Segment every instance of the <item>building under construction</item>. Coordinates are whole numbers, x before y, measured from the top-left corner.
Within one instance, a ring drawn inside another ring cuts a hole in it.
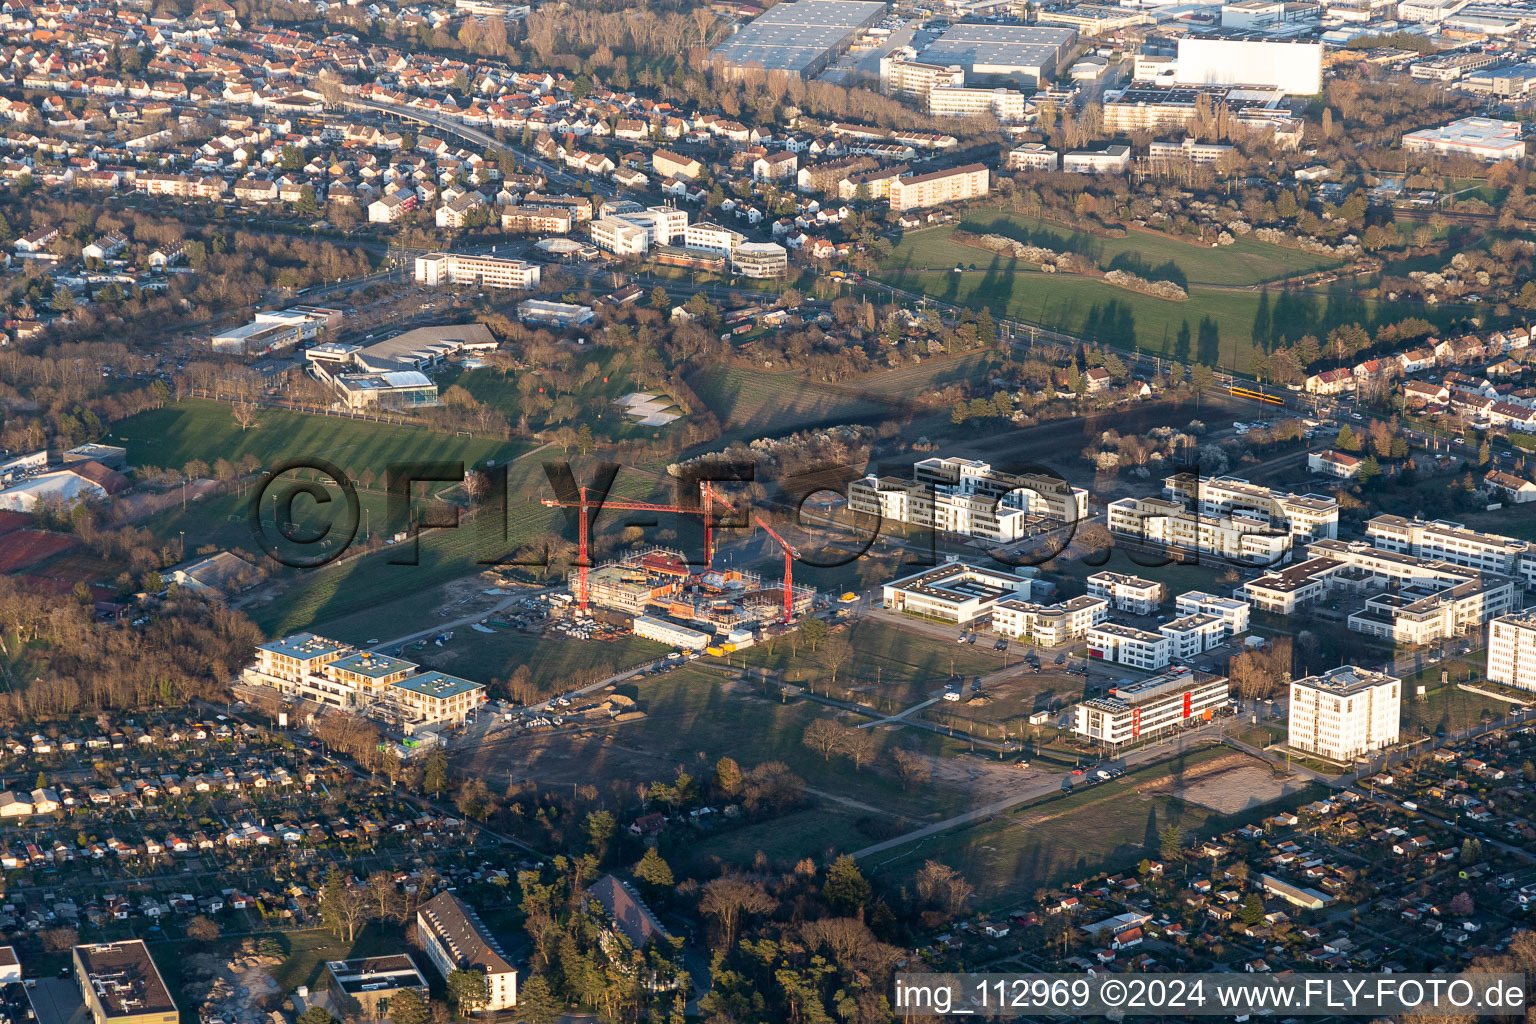
[[[630,616],[662,616],[722,635],[744,629],[752,630],[783,619],[786,604],[784,583],[764,580],[756,573],[735,569],[692,567],[680,551],[655,546],[592,567],[587,574],[590,606]],[[811,609],[816,589],[793,584],[790,603],[795,618]],[[579,585],[578,571],[572,570],[569,579],[573,593]]]

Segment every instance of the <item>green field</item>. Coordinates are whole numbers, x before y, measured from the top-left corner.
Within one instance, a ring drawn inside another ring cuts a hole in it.
[[[527,665],[535,682],[541,683],[549,696],[570,688],[573,682],[595,673],[610,674],[665,655],[672,647],[630,635],[615,641],[585,641],[554,635],[545,638],[510,631],[488,634],[462,627],[442,648],[431,644],[405,652],[405,656],[429,668],[485,680],[509,678],[519,665]],[[326,634],[349,640],[338,631]]]
[[[1213,758],[1230,755],[1230,749],[1213,748],[1186,755],[1178,760],[1133,772],[1121,779],[1029,805],[971,827],[960,829],[868,859],[866,869],[874,869],[882,881],[893,883],[907,880],[927,860],[937,860],[956,869],[976,887],[975,905],[984,909],[1014,906],[1043,886],[1105,869],[1128,868],[1145,856],[1156,856],[1158,831],[1173,823],[1181,825],[1187,839],[1232,827],[1237,822],[1273,812],[1273,804],[1233,818],[1171,796],[1138,794],[1137,785]],[[1300,800],[1294,793],[1286,802]]]
[[[739,435],[753,438],[785,433],[809,427],[871,418],[884,411],[887,406],[832,389],[823,389],[807,382],[798,372],[762,370],[722,365],[700,370],[688,379],[688,384],[716,414],[726,432],[723,442]]]
[[[1187,281],[1188,301],[1161,299],[1109,285],[1097,279],[1067,274],[1046,274],[1031,265],[953,241],[953,228],[932,229],[904,238],[876,276],[883,282],[955,305],[979,308],[1119,347],[1243,371],[1249,368],[1254,345],[1253,329],[1262,293],[1258,283],[1318,267],[1318,259],[1307,254],[1245,239],[1227,248],[1207,249],[1139,232],[1121,240],[1068,234],[1061,228],[1003,214],[981,215],[965,224],[985,230],[993,224],[1014,225],[1008,235],[1031,238],[1031,224],[1065,244],[1078,240],[1105,268],[1122,259],[1139,275]],[[1467,314],[1468,308],[1377,303],[1356,298],[1341,284],[1326,292],[1274,292],[1269,295],[1274,323],[1284,323],[1287,338],[1309,333],[1322,338],[1335,326],[1358,322],[1368,326],[1413,315],[1442,325]],[[952,272],[957,264],[978,269]]]
[[[257,426],[242,431],[226,404],[196,399],[178,402],[118,422],[105,441],[126,447],[130,464],[136,468],[152,466],[178,470],[195,458],[211,463],[221,457],[234,462],[249,453],[259,458],[264,468],[294,458],[320,458],[355,476],[368,469],[381,480],[391,463],[451,460],[461,460],[471,467],[491,457],[503,462],[528,449],[526,443],[457,436],[419,428],[297,413],[278,409],[261,409]]]
[[[1120,266],[1149,278],[1177,280],[1181,284],[1244,286],[1260,284],[1334,265],[1338,261],[1244,237],[1230,246],[1214,247],[1150,232],[1134,231],[1119,239],[1073,230],[1063,225],[1025,216],[994,211],[979,211],[961,221],[960,227],[974,234],[995,233],[1060,252],[1069,251],[1089,258],[1105,270]],[[947,271],[957,264],[982,266],[991,253],[952,240],[953,228],[940,228],[907,235],[898,246],[890,263],[892,267]]]
[[[983,649],[904,630],[879,620],[863,619],[851,627],[846,634],[855,654],[838,674],[838,689],[852,688],[887,700],[917,701],[954,676],[973,677],[1000,670],[1004,661],[988,648]],[[736,656],[747,664],[771,669],[790,683],[814,683],[819,692],[830,679],[832,673],[818,652],[802,644],[797,652],[782,638],[769,647],[759,645]]]

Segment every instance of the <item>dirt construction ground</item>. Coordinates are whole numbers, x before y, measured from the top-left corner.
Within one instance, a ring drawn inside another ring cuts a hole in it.
[[[1278,799],[1305,786],[1304,781],[1276,779],[1270,766],[1248,755],[1235,752],[1227,756],[1204,762],[1187,772],[1161,777],[1157,781],[1137,788],[1139,793],[1170,796],[1226,814],[1231,814]]]

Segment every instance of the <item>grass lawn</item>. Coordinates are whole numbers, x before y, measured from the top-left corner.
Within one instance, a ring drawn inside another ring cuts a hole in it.
[[[1107,868],[1130,867],[1143,857],[1156,854],[1158,831],[1175,822],[1185,829],[1186,840],[1232,827],[1236,822],[1274,813],[1272,804],[1233,818],[1169,796],[1137,794],[1137,786],[1180,767],[1187,768],[1209,758],[1228,756],[1231,751],[1218,748],[1189,754],[1178,762],[1159,764],[1107,783],[1029,805],[969,828],[962,828],[872,859],[863,866],[889,885],[908,881],[927,859],[937,860],[956,869],[976,887],[975,905],[981,909],[1005,908],[1017,904],[1042,886]],[[1287,799],[1302,802],[1313,797],[1305,793]]]
[[[809,384],[796,372],[751,369],[737,366],[716,366],[698,372],[688,379],[688,384],[716,414],[730,439],[736,434],[753,437],[767,436],[813,426],[872,418],[886,412],[887,406]]]
[[[1478,725],[1485,713],[1497,718],[1506,714],[1510,706],[1509,702],[1460,689],[1454,684],[1427,691],[1423,700],[1417,698],[1411,685],[1405,682],[1402,704],[1402,739],[1409,740],[1442,731],[1448,734]]]
[[[429,668],[482,680],[509,678],[519,665],[527,665],[534,680],[544,685],[550,695],[569,689],[575,679],[622,670],[666,654],[673,648],[650,640],[631,636],[613,642],[585,641],[555,635],[545,638],[509,631],[489,635],[465,628],[456,630],[453,638],[442,647],[428,644],[405,655]],[[329,633],[345,640],[341,634]]]
[[[917,700],[953,676],[970,677],[993,672],[1003,667],[1002,657],[989,650],[906,630],[878,620],[863,618],[846,631],[855,656],[838,672],[838,687],[851,688],[895,701]],[[790,683],[826,683],[833,673],[816,652],[802,643],[797,650],[783,637],[771,646],[752,647],[738,655],[746,664],[773,669]]]
[[[456,436],[420,428],[304,414],[275,409],[261,409],[257,426],[242,431],[225,404],[202,400],[185,400],[120,421],[105,442],[127,447],[129,463],[135,467],[154,466],[178,469],[195,458],[211,463],[221,457],[233,461],[253,453],[266,468],[288,459],[318,457],[355,476],[368,469],[381,480],[391,463],[461,460],[469,467],[493,457],[501,463],[528,449],[527,443]]]
[[[1057,248],[1078,238],[1105,267],[1118,260],[1144,275],[1187,279],[1188,301],[1166,300],[1125,290],[1095,279],[1065,274],[1044,274],[1033,266],[952,241],[952,227],[920,232],[901,242],[876,276],[882,281],[953,304],[988,310],[1120,347],[1246,371],[1254,346],[1252,331],[1261,296],[1256,283],[1318,266],[1319,260],[1303,253],[1245,239],[1231,247],[1209,250],[1138,232],[1122,240],[1070,235],[1058,226],[1034,224],[1056,235]],[[1465,315],[1468,309],[1379,303],[1356,299],[1341,288],[1331,293],[1296,293],[1283,318],[1292,334],[1312,333],[1322,337],[1337,324],[1358,322],[1368,325],[1414,315],[1439,323]],[[984,229],[991,223],[1014,226],[1009,235],[1028,237],[1030,222],[1002,214],[981,214],[965,224]],[[951,272],[954,265],[977,266],[977,271]],[[1278,292],[1269,296],[1273,311],[1279,298]]]
[[[634,690],[647,718],[623,725],[615,734],[615,742],[631,748],[640,748],[696,773],[707,771],[721,755],[733,757],[745,768],[768,761],[783,761],[811,787],[869,808],[868,814],[886,813],[919,817],[952,812],[967,805],[964,793],[930,784],[905,791],[890,769],[887,752],[899,744],[938,754],[959,748],[936,736],[916,736],[909,730],[871,730],[877,752],[872,762],[857,772],[848,760],[835,754],[827,760],[801,743],[806,726],[815,719],[838,717],[838,712],[820,703],[804,700],[786,702],[755,692],[748,684],[727,679],[719,668],[698,663],[636,684]],[[859,817],[859,808],[845,803],[839,812]],[[849,715],[844,723],[850,725],[869,720]]]
[[[1132,231],[1120,239],[1070,229],[1063,224],[1006,212],[980,210],[965,218],[960,226],[969,232],[998,234],[1058,251],[1069,251],[1088,257],[1105,270],[1120,266],[1137,273],[1142,268],[1166,271],[1153,276],[1179,280],[1180,284],[1254,285],[1334,265],[1339,261],[1245,237],[1237,239],[1233,245],[1218,248],[1150,232]],[[940,229],[913,234],[913,265],[946,270],[957,263],[981,265],[980,250],[950,241],[951,229]],[[908,240],[904,239],[896,254],[898,259]]]
[[[687,852],[679,851],[679,859],[687,858],[705,864],[718,860],[724,864],[741,865],[752,863],[757,853],[762,852],[773,865],[790,865],[805,857],[830,861],[838,853],[860,848],[875,840],[860,831],[854,816],[837,804],[828,804],[793,812],[785,816],[724,831],[690,843]],[[668,860],[675,855],[667,851]]]

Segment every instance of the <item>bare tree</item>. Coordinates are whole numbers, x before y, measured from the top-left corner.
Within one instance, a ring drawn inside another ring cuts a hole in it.
[[[700,911],[716,919],[722,931],[722,949],[733,946],[739,927],[746,916],[771,912],[776,907],[776,901],[755,883],[739,877],[727,876],[710,881],[704,888],[700,904]]]
[[[841,731],[836,723],[828,719],[817,719],[806,727],[802,739],[803,745],[821,754],[825,761],[830,759],[831,753],[838,749],[841,736]]]

